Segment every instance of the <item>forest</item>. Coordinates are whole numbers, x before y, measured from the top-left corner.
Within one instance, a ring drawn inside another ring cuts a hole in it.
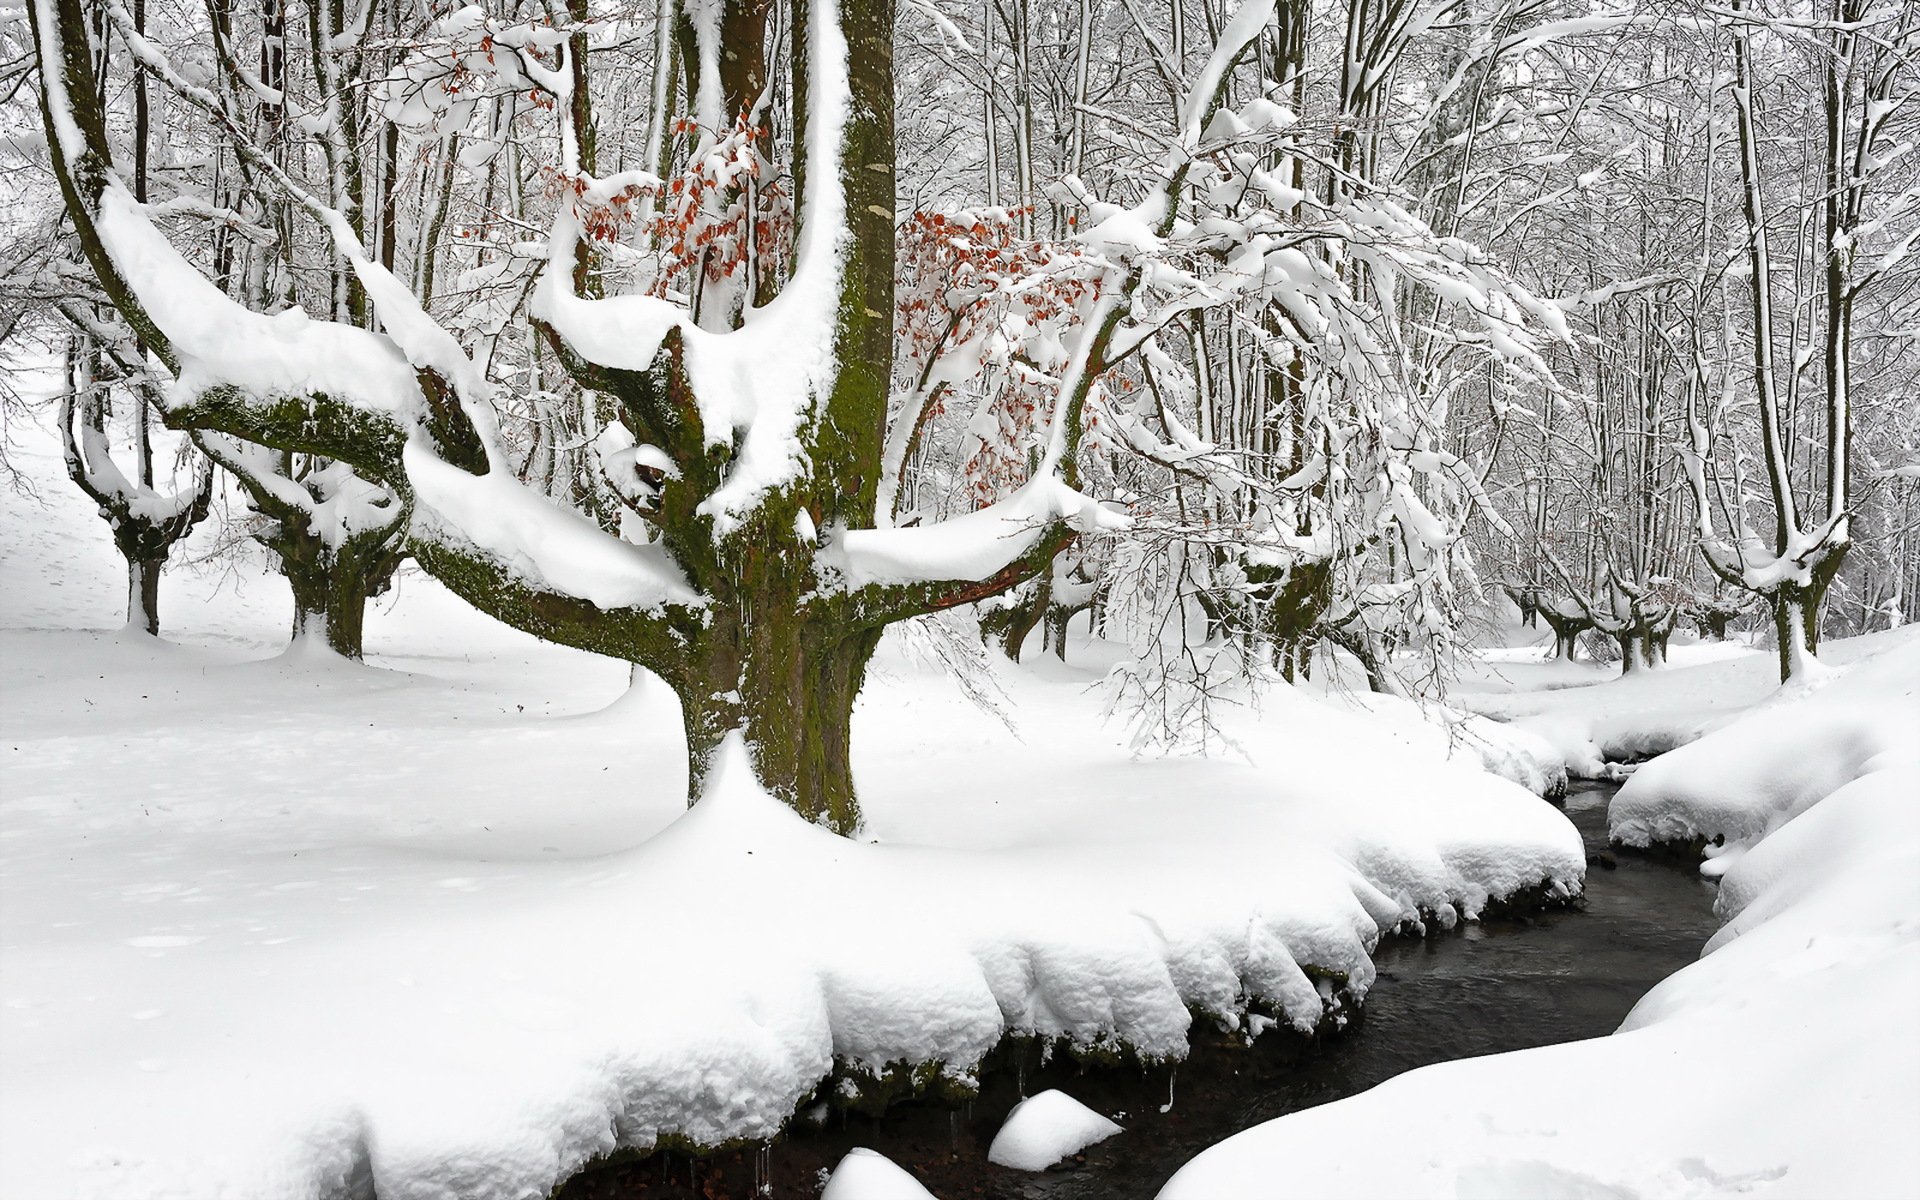
[[[1900,1015],[1920,992],[1920,242],[1920,7],[1895,0],[152,0],[3,0],[0,15],[0,944],[0,1193],[52,1197],[1079,1197],[1884,1195],[1920,1179],[1920,1038]]]

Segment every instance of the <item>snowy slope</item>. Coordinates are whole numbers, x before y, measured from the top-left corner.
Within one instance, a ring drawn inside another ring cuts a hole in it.
[[[1213,1200],[1218,1197],[1527,1197],[1536,1200],[1645,1200],[1715,1196],[1872,1197],[1910,1195],[1920,1172],[1920,1147],[1906,1131],[1920,1127],[1920,1041],[1910,1015],[1920,981],[1920,753],[1915,744],[1920,642],[1882,638],[1883,651],[1824,689],[1791,701],[1797,733],[1785,737],[1771,705],[1649,765],[1616,800],[1613,819],[1663,803],[1666,815],[1733,812],[1746,797],[1762,838],[1750,849],[1708,863],[1724,873],[1716,909],[1726,923],[1697,962],[1657,985],[1611,1037],[1448,1063],[1408,1073],[1359,1096],[1257,1126],[1200,1155],[1166,1186],[1162,1200]],[[1875,740],[1882,715],[1905,721],[1905,736],[1849,761],[1846,745]],[[1854,764],[1837,772],[1805,771],[1809,759]]]
[[[627,693],[625,666],[534,642],[467,611],[417,575],[368,623],[369,666],[278,656],[285,620],[278,589],[254,580],[238,593],[214,571],[169,576],[161,613],[174,645],[118,632],[118,573],[101,524],[42,459],[42,509],[9,494],[0,528],[0,725],[8,758],[0,814],[0,1196],[323,1196],[371,1180],[382,1197],[539,1195],[591,1155],[675,1133],[703,1141],[770,1135],[835,1065],[939,1060],[959,1080],[1007,1029],[1181,1055],[1194,1005],[1232,1022],[1255,995],[1305,1029],[1324,1016],[1324,991],[1303,964],[1368,987],[1379,932],[1427,910],[1448,919],[1540,881],[1575,888],[1584,869],[1578,835],[1552,807],[1375,719],[1281,690],[1235,728],[1253,760],[1132,761],[1098,714],[1087,668],[1004,672],[1017,736],[961,699],[943,671],[888,648],[855,718],[870,841],[830,838],[723,771],[709,800],[687,816],[675,700],[652,680]]]

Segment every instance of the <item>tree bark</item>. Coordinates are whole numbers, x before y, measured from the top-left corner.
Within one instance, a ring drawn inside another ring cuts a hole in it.
[[[1035,586],[1032,596],[1016,596],[1004,607],[993,609],[981,615],[980,624],[983,637],[998,647],[1009,660],[1019,663],[1026,639],[1046,616],[1050,605],[1051,594],[1050,581],[1043,577]]]
[[[850,728],[853,706],[880,635],[879,629],[853,631],[825,623],[755,625],[733,613],[717,616],[718,638],[695,672],[706,686],[678,685],[689,758],[689,803],[699,799],[718,752],[729,734],[738,731],[746,744],[757,781],[770,793],[808,819],[844,835],[859,829],[861,816],[851,771]]]
[[[308,534],[297,539],[281,536],[268,543],[280,556],[281,569],[292,589],[294,604],[291,639],[295,646],[317,640],[342,657],[358,661],[364,656],[364,614],[368,598],[384,593],[404,554],[404,541],[396,531],[368,546],[355,547],[351,542],[336,555],[328,555],[319,539]]]

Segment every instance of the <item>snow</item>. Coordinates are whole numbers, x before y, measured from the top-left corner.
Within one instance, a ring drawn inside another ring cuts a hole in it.
[[[589,519],[562,507],[501,471],[477,477],[447,463],[412,441],[405,449],[405,471],[417,494],[416,523],[448,544],[469,543],[499,561],[529,585],[583,599],[603,608],[657,608],[665,604],[695,606],[702,601],[664,550],[657,545],[637,545],[611,538]]]
[[[108,178],[95,224],[117,267],[180,357],[180,372],[169,394],[169,404],[182,405],[217,387],[232,386],[257,399],[323,395],[404,421],[419,416],[423,404],[414,370],[392,339],[341,324],[311,320],[297,307],[270,316],[254,313],[229,300],[167,242],[117,180]]]
[[[1790,683],[1739,721],[1644,765],[1620,789],[1609,808],[1609,835],[1618,842],[1643,847],[1656,842],[1702,839],[1721,843],[1722,858],[1709,865],[1722,870],[1739,853],[1851,781],[1897,764],[1920,764],[1920,633],[1908,628],[1872,639],[1886,649],[1835,676],[1822,676],[1811,686]]]
[[[1284,688],[1228,720],[1246,759],[1133,760],[1089,693],[1112,649],[1076,646],[1087,665],[998,670],[1017,734],[961,697],[946,671],[887,643],[856,713],[857,776],[868,815],[864,841],[834,838],[762,795],[732,757],[689,814],[676,701],[653,679],[627,689],[627,666],[536,642],[473,613],[415,574],[368,614],[366,667],[315,655],[282,656],[288,600],[280,580],[229,580],[219,565],[169,571],[160,611],[169,642],[92,631],[117,623],[121,581],[104,526],[60,475],[57,442],[23,433],[14,459],[37,481],[46,507],[9,492],[0,528],[0,724],[8,757],[0,817],[0,1131],[0,1195],[299,1195],[369,1179],[382,1197],[538,1195],[596,1154],[677,1134],[703,1142],[771,1137],[831,1070],[933,1060],[960,1081],[1009,1029],[1088,1049],[1124,1040],[1149,1057],[1182,1056],[1194,1017],[1242,1028],[1256,996],[1300,1030],[1327,1019],[1327,997],[1305,966],[1346,978],[1354,996],[1374,982],[1369,949],[1385,930],[1434,914],[1449,922],[1522,887],[1577,888],[1585,866],[1577,833],[1552,806],[1363,714]],[[204,554],[218,532],[204,529],[182,561]]]
[[[841,530],[816,557],[819,563],[848,586],[987,579],[1032,549],[1053,523],[1062,521],[1082,533],[1123,528],[1127,518],[1121,513],[1107,508],[1071,488],[1051,474],[1039,474],[1007,498],[979,510],[927,525],[865,530]]]
[[[1322,662],[1319,677],[1307,687],[1324,692],[1324,702],[1369,714],[1377,719],[1383,731],[1389,730],[1405,744],[1421,746],[1439,756],[1477,763],[1482,769],[1516,783],[1539,796],[1559,797],[1567,790],[1569,774],[1564,757],[1553,744],[1524,726],[1501,722],[1449,705],[1366,691],[1364,678],[1354,671],[1340,669],[1346,664]]]
[[[988,1150],[989,1163],[1024,1171],[1042,1171],[1093,1144],[1123,1132],[1122,1127],[1059,1090],[1050,1089],[1020,1101],[1009,1114]]]
[[[907,1172],[877,1152],[863,1148],[855,1148],[848,1153],[836,1167],[819,1200],[933,1200],[932,1194]]]
[[[1920,1127],[1920,1042],[1909,1018],[1920,975],[1920,770],[1912,737],[1920,644],[1882,637],[1832,647],[1858,662],[1829,687],[1767,706],[1642,769],[1615,801],[1614,823],[1656,804],[1709,822],[1744,807],[1755,845],[1708,862],[1722,877],[1716,911],[1725,923],[1698,960],[1653,988],[1611,1037],[1448,1063],[1407,1073],[1356,1097],[1281,1118],[1232,1137],[1187,1164],[1161,1192],[1162,1200],[1311,1195],[1322,1197],[1521,1197],[1568,1200],[1725,1196],[1887,1196],[1908,1194],[1920,1172],[1920,1145],[1895,1131]],[[1840,770],[1807,771],[1812,757],[1834,757]]]

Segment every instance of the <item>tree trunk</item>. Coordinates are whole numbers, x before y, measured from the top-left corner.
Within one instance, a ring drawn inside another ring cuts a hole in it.
[[[369,595],[385,591],[385,580],[375,587],[363,573],[343,569],[290,572],[286,575],[293,590],[294,606],[291,637],[294,646],[321,640],[333,652],[348,659],[359,660],[363,657],[364,612]]]
[[[1554,632],[1554,653],[1556,658],[1566,662],[1577,662],[1577,647],[1579,634],[1592,626],[1585,618],[1569,618],[1541,608],[1539,614]]]
[[[279,519],[276,534],[260,540],[278,556],[280,568],[293,591],[294,607],[291,638],[294,647],[320,640],[335,654],[358,662],[363,656],[364,612],[368,598],[384,593],[404,556],[404,533],[396,527],[348,538],[340,547],[329,547],[321,537],[296,526],[301,520],[300,514],[289,512]]]
[[[1783,587],[1771,597],[1781,681],[1786,683],[1804,671],[1816,648],[1809,639],[1805,605],[1797,589]]]
[[[160,580],[165,561],[164,551],[160,556],[148,558],[127,557],[129,586],[128,593],[127,627],[155,636],[159,633],[158,601]]]
[[[705,687],[678,686],[689,756],[689,804],[699,799],[720,748],[729,734],[739,730],[748,748],[755,777],[767,791],[809,820],[845,836],[855,833],[862,822],[849,761],[851,712],[881,632],[777,620],[758,626],[739,623],[740,639],[716,637],[715,646],[745,645],[744,656],[726,652],[711,655],[697,674],[709,681]]]
[[[1637,630],[1628,629],[1612,634],[1620,651],[1623,675],[1637,673],[1647,665],[1641,646],[1641,638]]]
[[[1062,663],[1067,662],[1067,641],[1070,622],[1078,612],[1090,609],[1091,605],[1075,607],[1063,605],[1050,605],[1046,611],[1044,643]]]
[[[1031,598],[1015,598],[1005,607],[990,610],[981,616],[981,631],[984,638],[996,645],[1010,661],[1019,662],[1026,639],[1047,614],[1050,606],[1051,590],[1050,581],[1044,577],[1038,582]]]

